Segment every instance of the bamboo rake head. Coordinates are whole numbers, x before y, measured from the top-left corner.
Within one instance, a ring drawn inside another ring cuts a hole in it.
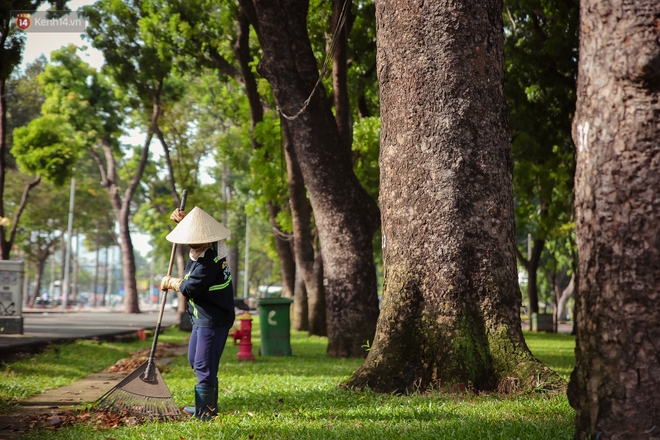
[[[160,372],[155,365],[151,366],[153,380],[144,381],[141,377],[146,370],[148,362],[144,363],[114,387],[98,399],[94,405],[101,409],[121,414],[126,414],[153,419],[177,419],[181,417],[181,413],[164,381]]]

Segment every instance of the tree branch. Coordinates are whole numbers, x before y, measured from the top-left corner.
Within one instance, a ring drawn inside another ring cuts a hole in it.
[[[209,46],[209,55],[211,59],[216,66],[219,71],[232,78],[241,84],[242,78],[238,70],[234,67],[223,57],[219,54],[215,48]]]
[[[249,19],[243,7],[241,7],[238,18],[239,22],[239,29],[237,41],[233,49],[237,55],[241,69],[246,94],[250,106],[251,120],[251,131],[253,131],[256,125],[263,120],[264,110],[258,90],[255,77],[250,66],[250,59],[251,61],[249,42]],[[260,148],[259,144],[252,134],[251,137],[254,150]]]
[[[168,145],[160,128],[158,123],[158,119],[161,113],[160,98],[163,82],[161,78],[158,88],[153,93],[153,107],[151,119],[151,126],[152,130],[156,135],[162,145],[168,171],[168,180],[171,194],[173,198],[175,206],[180,206],[180,199],[176,189],[174,174],[171,158]],[[145,142],[145,149],[147,148],[147,144]]]
[[[24,189],[20,203],[14,216],[12,227],[10,233],[9,239],[7,242],[10,249],[14,241],[17,230],[18,223],[27,203],[29,192],[41,182],[41,176],[37,175],[33,181],[27,184]]]
[[[515,250],[516,256],[517,257],[519,262],[524,266],[526,270],[529,270],[529,262],[524,256],[517,246],[514,246]]]
[[[101,176],[101,184],[104,188],[108,186],[108,182],[105,167],[103,163],[103,161],[99,154],[91,147],[89,149],[90,154],[96,163],[99,169]]]
[[[143,147],[138,167],[136,171],[124,193],[124,198],[122,202],[122,214],[128,216],[131,199],[135,192],[137,187],[139,184],[148,160],[149,152],[149,148],[153,135],[153,131],[149,130],[145,139],[145,143]]]

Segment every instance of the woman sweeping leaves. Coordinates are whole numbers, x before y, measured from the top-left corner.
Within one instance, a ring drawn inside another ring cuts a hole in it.
[[[198,383],[195,387],[195,407],[184,407],[184,413],[202,420],[208,420],[217,414],[218,386],[217,374],[220,360],[229,332],[235,320],[232,279],[227,262],[228,248],[224,240],[230,236],[230,231],[201,209],[196,207],[187,214],[176,209],[170,217],[179,224],[165,237],[170,243],[187,244],[190,248],[189,258],[185,266],[184,279],[165,276],[161,282],[161,288],[178,291],[187,299],[189,312],[193,326],[188,351],[188,359],[197,377]]]

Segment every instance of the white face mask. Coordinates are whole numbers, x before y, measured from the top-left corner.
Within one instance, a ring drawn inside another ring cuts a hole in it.
[[[196,261],[198,260],[198,258],[202,257],[207,250],[211,248],[212,244],[213,243],[207,243],[197,248],[192,248],[191,247],[189,256],[191,260]]]

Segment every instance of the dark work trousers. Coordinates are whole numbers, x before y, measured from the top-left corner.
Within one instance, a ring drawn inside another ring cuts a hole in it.
[[[205,386],[213,388],[217,388],[217,375],[219,366],[219,362],[225,346],[231,326],[211,328],[193,325],[188,351],[188,359],[191,366],[195,372],[198,380],[198,385]]]

